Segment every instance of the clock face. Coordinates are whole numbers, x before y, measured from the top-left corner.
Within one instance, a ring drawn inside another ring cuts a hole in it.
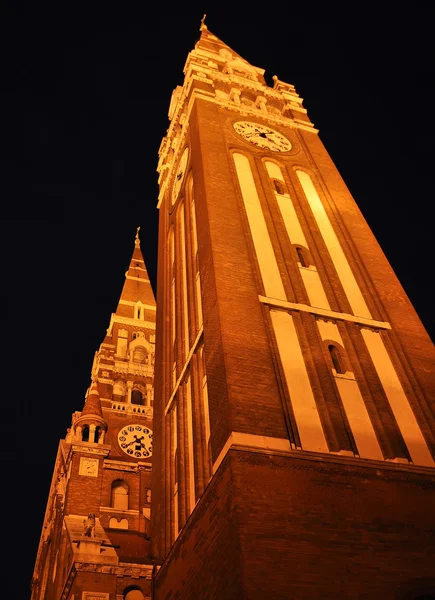
[[[172,190],[172,204],[174,204],[178,196],[181,186],[183,182],[188,160],[189,151],[187,147],[186,147],[183,152],[176,171],[173,185]]]
[[[122,450],[128,455],[137,459],[150,457],[152,454],[152,446],[153,434],[151,430],[143,425],[135,424],[131,424],[122,428],[118,434],[118,442]]]
[[[89,458],[81,457],[80,461],[79,474],[82,475],[94,477],[98,477],[98,467],[99,463],[97,459],[93,459]]]
[[[277,152],[288,152],[292,147],[291,142],[282,134],[264,125],[246,121],[240,121],[233,124],[235,131],[245,140],[261,148]]]

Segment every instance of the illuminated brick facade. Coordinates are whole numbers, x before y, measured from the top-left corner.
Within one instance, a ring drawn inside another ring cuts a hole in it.
[[[293,86],[274,78],[274,88],[266,86],[262,70],[251,65],[202,26],[200,39],[186,60],[184,85],[175,89],[169,109],[170,126],[160,148],[159,243],[155,431],[151,536],[153,553],[161,563],[154,582],[155,598],[362,598],[428,597],[435,593],[433,536],[435,496],[435,453],[434,420],[435,354],[433,344],[310,121]]]
[[[60,444],[35,571],[31,600],[141,600],[152,597],[156,600],[369,598],[421,600],[435,597],[435,417],[435,349],[421,322],[327,152],[294,87],[274,77],[273,87],[266,86],[263,69],[252,66],[201,24],[201,37],[186,61],[184,85],[175,89],[169,107],[170,126],[159,150],[159,229],[157,311],[137,238],[120,303],[92,367],[92,381],[83,410],[74,414],[71,428]],[[148,430],[153,430],[152,471],[149,450]]]

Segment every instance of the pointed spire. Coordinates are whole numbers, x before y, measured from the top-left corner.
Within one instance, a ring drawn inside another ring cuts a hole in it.
[[[81,416],[95,416],[103,418],[101,403],[96,380],[94,379],[87,397]]]
[[[120,316],[136,318],[134,305],[139,302],[150,307],[155,307],[155,300],[154,295],[140,246],[139,232],[141,228],[139,225],[136,230],[133,254],[128,269],[125,274],[126,278],[116,312]],[[149,318],[143,320],[151,320],[151,315]],[[153,315],[156,309],[152,309]]]

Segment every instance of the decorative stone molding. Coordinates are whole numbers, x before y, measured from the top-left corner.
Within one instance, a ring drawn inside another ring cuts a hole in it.
[[[267,102],[267,98],[264,96],[262,96],[258,95],[255,101],[255,107],[262,111],[267,113],[268,111],[266,107]]]
[[[235,104],[240,106],[240,102],[241,90],[237,88],[231,88],[231,90],[229,96],[229,100]]]
[[[86,442],[82,442],[80,445],[73,443],[71,447],[71,452],[81,453],[92,454],[103,456],[107,456],[110,452],[110,446],[103,446]]]
[[[114,384],[114,380],[112,379],[107,378],[103,377],[98,377],[97,380],[98,383],[112,385]],[[100,399],[103,400],[103,398]]]
[[[149,406],[146,407],[141,405],[134,405],[126,403],[112,402],[111,410],[118,412],[131,413],[140,415],[152,420],[153,416],[153,408]]]
[[[115,361],[114,371],[117,373],[134,375],[146,377],[152,377],[154,373],[154,368],[152,364],[145,364],[130,362],[126,363],[126,362]]]
[[[149,579],[151,579],[153,569],[152,565],[146,565],[132,564],[128,563],[115,565],[102,565],[95,563],[79,562],[75,562],[74,567],[77,572],[90,572],[112,574],[123,577],[143,577]]]
[[[121,461],[110,459],[105,459],[104,462],[103,467],[106,469],[126,471],[130,471],[133,472],[138,470],[138,463],[133,463]]]

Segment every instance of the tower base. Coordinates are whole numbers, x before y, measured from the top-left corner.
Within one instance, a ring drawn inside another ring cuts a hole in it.
[[[435,553],[435,512],[428,507],[435,506],[435,477],[429,469],[342,457],[296,452],[289,454],[267,453],[230,449],[178,537],[167,558],[157,573],[154,584],[154,598],[225,599],[273,600],[333,598],[412,598],[435,593],[434,557]]]

